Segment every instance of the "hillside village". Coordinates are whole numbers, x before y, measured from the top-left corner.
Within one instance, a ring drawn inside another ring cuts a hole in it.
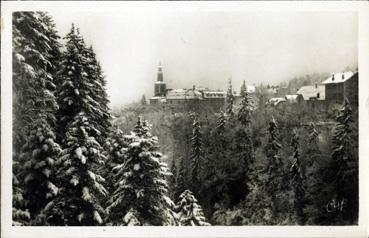
[[[257,106],[261,101],[267,105],[278,107],[286,103],[290,104],[299,103],[306,103],[313,106],[322,106],[335,103],[342,103],[346,97],[352,105],[358,105],[358,71],[346,71],[334,73],[322,82],[317,82],[313,85],[304,85],[297,89],[280,86],[264,86],[246,85],[246,89],[253,100],[254,106]],[[223,108],[226,103],[226,91],[193,86],[192,88],[174,89],[168,88],[164,80],[164,73],[161,65],[159,64],[157,76],[157,80],[154,85],[154,96],[149,99],[150,105],[159,105],[178,106],[186,104],[200,104],[205,107],[211,107],[215,109]],[[235,105],[241,101],[242,97],[240,93],[232,89]],[[230,78],[229,83],[231,88],[232,87]]]

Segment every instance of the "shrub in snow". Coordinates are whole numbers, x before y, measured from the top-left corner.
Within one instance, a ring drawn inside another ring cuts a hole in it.
[[[187,190],[186,190],[179,196],[179,200],[176,205],[176,210],[180,225],[185,226],[206,226],[210,225],[206,220],[203,213],[201,206],[199,205],[197,200],[194,196],[191,191]]]

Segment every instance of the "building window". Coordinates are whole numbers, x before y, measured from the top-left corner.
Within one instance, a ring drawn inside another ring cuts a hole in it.
[[[317,98],[320,98],[320,93],[318,91],[317,96]]]

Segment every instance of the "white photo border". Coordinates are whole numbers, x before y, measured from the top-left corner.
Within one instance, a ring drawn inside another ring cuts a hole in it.
[[[232,1],[202,2],[193,1],[175,2],[154,2],[140,1],[136,2],[94,1],[19,1],[15,2],[9,1],[3,1],[1,15],[1,236],[6,238],[15,237],[146,237],[368,237],[369,188],[368,184],[369,178],[369,99],[368,95],[369,87],[369,3],[365,1],[330,2],[332,1],[270,2],[259,1],[255,2]],[[54,11],[58,9],[64,11],[81,12],[90,11],[107,13],[114,11],[137,11],[137,15],[149,11],[277,11],[281,12],[296,11],[350,11],[357,12],[358,20],[358,48],[359,88],[359,224],[354,226],[221,226],[199,227],[111,227],[107,226],[95,227],[20,227],[12,226],[12,98],[12,11]]]

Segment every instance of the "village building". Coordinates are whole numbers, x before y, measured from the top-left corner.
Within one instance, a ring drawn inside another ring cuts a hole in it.
[[[345,72],[332,74],[333,75],[322,82],[325,86],[325,98],[328,102],[341,103],[347,98],[351,105],[358,105],[358,72],[347,71],[349,72]]]
[[[287,102],[291,104],[300,103],[304,100],[302,96],[303,95],[298,94],[295,94],[291,95],[285,95],[285,98]]]
[[[324,101],[326,97],[325,85],[323,84],[314,84],[316,85],[311,85],[303,86],[298,90],[296,94],[301,95],[304,101]]]
[[[287,101],[285,97],[273,97],[275,98],[270,98],[266,104],[267,105],[274,107],[278,107],[286,103]]]
[[[164,104],[170,106],[178,106],[180,107],[187,104],[196,104],[201,106],[210,107],[218,110],[224,107],[226,100],[226,92],[222,90],[217,90],[201,87],[196,87],[194,84],[193,87],[189,89],[167,89],[164,80],[162,66],[159,64],[157,76],[157,80],[154,85],[154,96],[150,98],[150,104],[153,105],[160,104]],[[256,90],[255,86],[249,86],[249,85],[245,88],[252,98],[255,104],[256,100],[257,100],[255,92]],[[239,104],[242,99],[241,95],[235,92],[233,96],[234,96],[234,104]]]

